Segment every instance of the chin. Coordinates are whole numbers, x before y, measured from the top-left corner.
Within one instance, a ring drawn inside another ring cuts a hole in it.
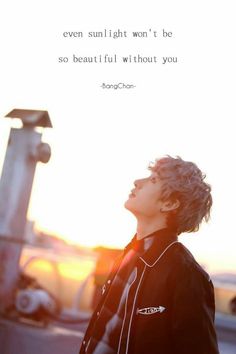
[[[129,210],[131,211],[132,208],[130,204],[130,199],[127,199],[125,203],[124,202],[124,207]]]
[[[133,204],[132,206],[132,202],[129,198],[124,204],[124,207],[129,211],[134,214],[135,214],[135,208]]]
[[[126,200],[124,204],[124,206],[127,210],[128,208],[128,201],[130,200]]]

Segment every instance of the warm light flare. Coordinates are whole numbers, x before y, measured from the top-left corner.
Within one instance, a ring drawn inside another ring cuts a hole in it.
[[[67,254],[66,256],[62,254],[55,254],[54,250],[41,249],[37,248],[31,249],[33,248],[24,247],[20,262],[23,271],[28,275],[36,279],[41,286],[49,291],[66,307],[71,307],[75,303],[77,295],[82,284],[94,272],[96,261],[96,255],[92,256]],[[93,294],[93,285],[90,281],[88,285],[90,289],[86,289],[88,297],[91,301]],[[84,303],[89,300],[84,299]]]

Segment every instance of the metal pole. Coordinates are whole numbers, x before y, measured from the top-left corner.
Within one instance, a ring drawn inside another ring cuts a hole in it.
[[[20,129],[12,128],[10,134],[0,182],[0,312],[5,312],[14,302],[14,297],[19,276],[19,261],[24,240],[24,236],[27,217],[27,213],[32,187],[37,161],[47,162],[50,157],[50,149],[49,145],[41,142],[42,134],[34,130],[34,125],[25,125]]]

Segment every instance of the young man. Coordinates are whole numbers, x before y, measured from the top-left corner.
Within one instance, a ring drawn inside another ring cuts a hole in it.
[[[203,219],[208,221],[212,204],[211,187],[203,181],[205,177],[194,163],[185,161],[178,157],[174,158],[168,156],[156,161],[154,165],[149,167],[152,174],[148,177],[134,181],[134,188],[125,204],[126,208],[133,213],[137,220],[137,233],[115,264],[111,273],[103,287],[101,299],[87,329],[81,348],[80,353],[99,354],[219,354],[214,324],[214,316],[215,310],[213,285],[208,275],[200,266],[189,251],[179,242],[177,237],[183,232],[197,231]]]

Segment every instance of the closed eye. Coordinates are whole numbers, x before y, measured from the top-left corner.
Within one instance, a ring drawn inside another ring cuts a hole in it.
[[[152,183],[156,183],[157,179],[156,177],[150,177],[150,179]]]

